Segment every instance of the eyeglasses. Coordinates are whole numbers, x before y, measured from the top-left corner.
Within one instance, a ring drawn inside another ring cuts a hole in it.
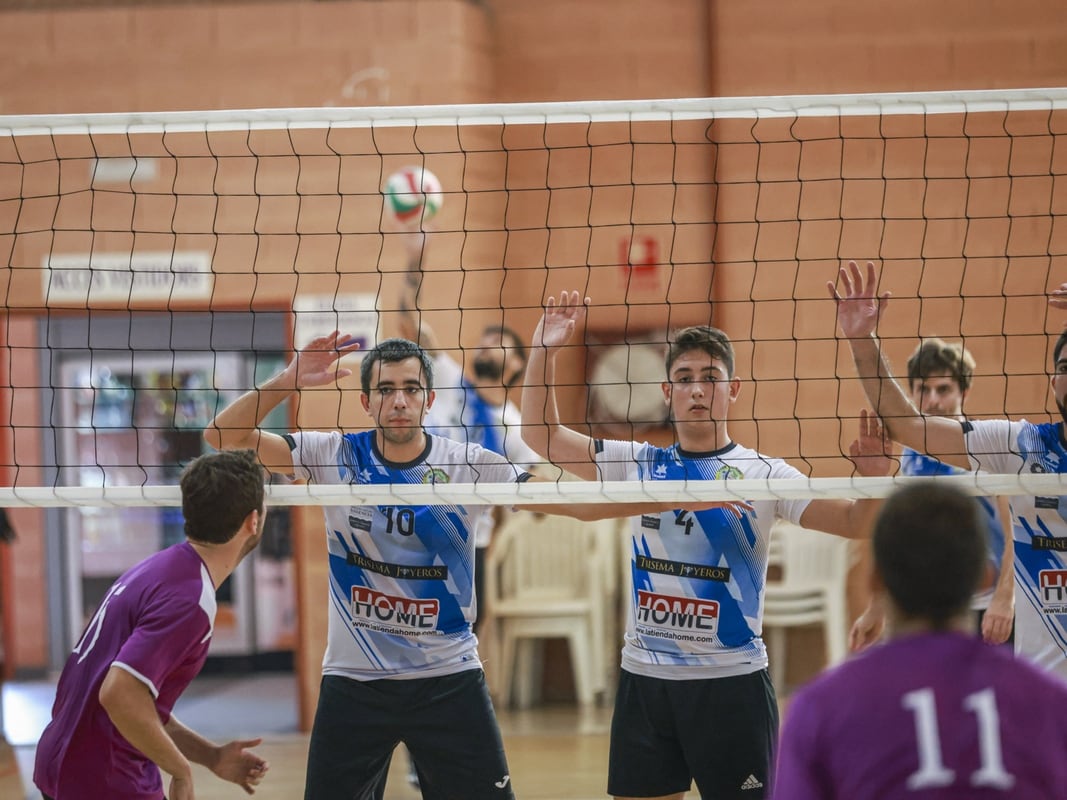
[[[396,392],[402,392],[407,398],[415,398],[421,393],[426,392],[426,388],[417,384],[412,386],[396,387],[389,386],[375,387],[372,391],[384,399],[393,397]]]

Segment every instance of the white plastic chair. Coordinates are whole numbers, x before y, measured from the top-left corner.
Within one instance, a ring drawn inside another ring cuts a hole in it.
[[[780,577],[768,580],[764,600],[763,628],[765,641],[769,644],[770,674],[776,689],[785,691],[786,661],[786,628],[820,624],[823,630],[826,665],[832,665],[844,659],[847,652],[847,618],[846,589],[849,553],[847,540],[779,521],[772,532],[769,564],[780,571]]]
[[[578,703],[594,704],[597,693],[606,691],[605,628],[607,593],[604,589],[604,526],[617,530],[614,520],[593,523],[521,511],[513,513],[497,530],[486,563],[485,589],[492,654],[486,663],[501,701],[509,704],[516,689],[518,707],[529,707],[535,694],[537,652],[533,646],[539,639],[564,638],[568,641]]]

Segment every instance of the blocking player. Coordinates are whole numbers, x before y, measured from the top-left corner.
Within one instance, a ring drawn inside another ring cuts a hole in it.
[[[305,789],[305,800],[362,800],[381,792],[394,746],[403,742],[417,763],[423,796],[494,800],[514,797],[502,742],[471,627],[474,607],[474,529],[482,508],[456,505],[401,506],[325,506],[330,574],[329,621],[319,700],[311,735]],[[283,370],[221,411],[205,431],[206,442],[217,448],[253,448],[267,469],[322,484],[516,483],[534,479],[525,470],[478,445],[426,434],[422,423],[435,398],[433,363],[423,347],[404,339],[386,339],[365,354],[360,368],[361,404],[374,423],[374,430],[352,434],[308,430],[282,436],[258,429],[267,414],[293,392],[328,384],[351,373],[338,360],[357,346],[336,331],[303,347]],[[617,506],[534,506],[530,508],[588,519],[635,513],[624,503]]]
[[[977,611],[976,632],[992,645],[1010,642],[1014,620],[1013,546],[1010,511],[1007,498],[977,497],[985,513],[989,560],[986,574],[972,601],[972,609]],[[949,344],[938,337],[923,340],[907,361],[908,385],[912,401],[922,415],[939,416],[965,422],[963,405],[969,393],[976,365],[973,356],[960,344]],[[964,471],[906,447],[901,457],[901,474],[913,476],[928,476],[958,474]],[[885,612],[874,603],[856,621],[849,636],[852,649],[858,649],[874,641],[882,629]]]
[[[889,305],[890,293],[876,294],[877,273],[874,264],[868,261],[865,276],[854,261],[839,272],[843,294],[831,282],[827,287],[836,303],[838,323],[848,341],[867,397],[883,420],[892,440],[958,468],[997,473],[1067,473],[1067,448],[1064,437],[1064,422],[1067,418],[1067,332],[1060,335],[1053,349],[1053,371],[1050,386],[1062,420],[1035,425],[1025,420],[969,420],[965,422],[920,414],[892,375],[876,335],[877,323]],[[1016,590],[1015,651],[1045,669],[1067,677],[1067,529],[1062,510],[1067,508],[1061,496],[1021,496],[1012,498]],[[1067,283],[1051,294],[1050,306],[1067,309]]]
[[[516,465],[528,469],[542,461],[523,441],[519,432],[520,416],[518,409],[508,399],[508,391],[520,381],[526,364],[526,347],[517,333],[505,325],[486,325],[466,364],[461,364],[447,351],[440,348],[436,334],[419,313],[424,261],[430,240],[419,222],[419,229],[402,233],[408,257],[398,304],[399,315],[385,315],[386,320],[398,320],[396,334],[421,345],[433,358],[435,400],[426,413],[424,427],[430,433],[463,442],[472,442],[503,456]],[[495,526],[501,512],[500,507],[487,507],[477,520],[475,530],[475,604],[473,630],[477,636],[487,615],[484,584],[485,564]],[[420,785],[417,764],[409,758],[407,779],[415,788]]]
[[[889,614],[889,639],[819,677],[796,693],[787,712],[780,745],[774,800],[809,800],[913,798],[917,800],[1059,800],[1067,783],[1067,684],[998,648],[987,647],[973,633],[968,604],[986,567],[985,513],[974,500],[955,489],[931,480],[896,491],[886,502],[874,526],[872,591],[883,598]]]
[[[171,712],[176,701],[204,665],[216,614],[215,590],[260,541],[265,513],[263,471],[253,453],[246,451],[203,455],[185,467],[180,482],[187,540],[148,557],[121,576],[111,588],[66,663],[59,680],[51,720],[37,745],[34,781],[47,800],[164,800],[160,769],[171,777],[166,797],[170,800],[192,800],[194,793],[190,762],[201,764],[251,794],[269,768],[267,762],[250,751],[261,739],[234,741],[218,746],[181,724]]]
[[[760,630],[770,531],[777,518],[846,537],[866,537],[876,500],[783,499],[752,502],[749,509],[693,511],[678,509],[633,517],[631,548],[631,597],[611,734],[608,792],[617,798],[681,799],[694,780],[703,797],[764,798],[769,792],[779,713]],[[586,314],[577,292],[563,292],[558,301],[550,299],[534,334],[522,401],[523,435],[535,451],[586,480],[700,480],[724,478],[795,478],[804,476],[783,460],[769,457],[733,441],[728,434],[729,409],[741,390],[731,342],[724,332],[704,325],[679,330],[670,342],[662,391],[678,443],[668,449],[638,442],[593,439],[560,423],[555,392],[556,358]],[[860,437],[849,450],[861,474],[886,475],[891,467],[876,418],[862,413]]]

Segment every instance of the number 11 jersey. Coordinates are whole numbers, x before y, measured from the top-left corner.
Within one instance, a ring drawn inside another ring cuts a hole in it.
[[[1067,683],[970,634],[937,632],[900,637],[875,646],[820,677],[795,695],[787,711],[780,744],[774,800],[882,800],[908,798],[915,800],[987,800],[993,799],[1062,800],[1067,782]]]

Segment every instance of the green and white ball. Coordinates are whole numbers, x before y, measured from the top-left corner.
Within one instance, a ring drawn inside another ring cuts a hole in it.
[[[430,171],[422,167],[410,166],[401,169],[389,176],[384,189],[386,207],[399,221],[406,222],[416,220],[427,221],[439,211],[443,202],[442,188],[439,179]]]

